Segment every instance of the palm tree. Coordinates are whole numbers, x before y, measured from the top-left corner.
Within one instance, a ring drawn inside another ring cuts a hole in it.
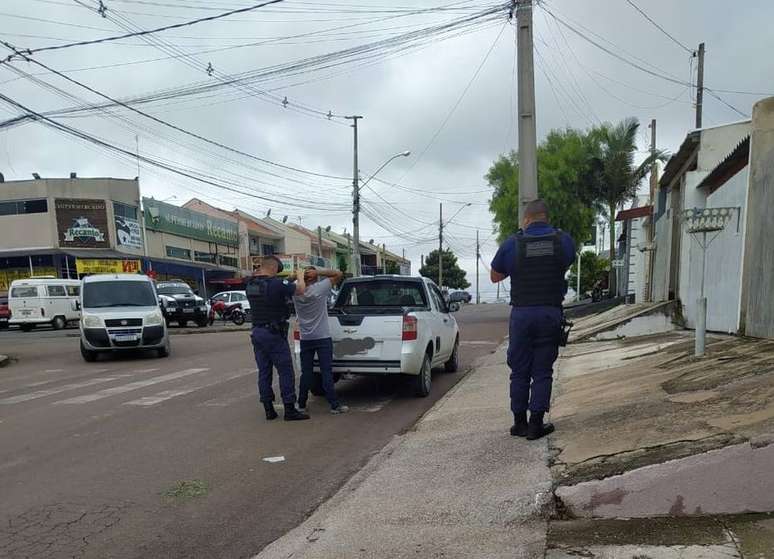
[[[608,220],[610,228],[610,253],[611,263],[615,256],[615,220],[616,212],[625,202],[634,198],[641,182],[648,174],[656,161],[665,161],[667,157],[665,152],[657,151],[651,154],[638,165],[635,165],[636,143],[639,123],[636,118],[630,117],[615,125],[605,124],[598,130],[601,137],[602,151],[597,167],[598,199]],[[615,292],[615,268],[611,265],[609,281],[611,292]]]

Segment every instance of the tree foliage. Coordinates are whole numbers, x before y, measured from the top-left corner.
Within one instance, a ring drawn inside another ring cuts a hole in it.
[[[582,252],[581,261],[581,284],[580,289],[581,293],[586,293],[591,291],[596,282],[603,279],[608,273],[610,266],[609,260],[603,258],[592,252]],[[570,274],[568,280],[570,288],[576,289],[577,285],[577,272],[578,260],[576,259],[570,270]]]
[[[443,285],[451,289],[465,289],[471,286],[466,278],[466,272],[459,267],[457,258],[452,251],[447,249],[443,251],[442,261],[443,263]],[[438,280],[438,260],[439,250],[434,250],[426,256],[424,265],[419,272],[421,276],[427,277],[437,282]]]
[[[572,129],[553,130],[537,148],[539,194],[549,207],[551,223],[571,235],[578,244],[589,240],[598,208],[598,198],[595,186],[601,147],[599,130],[586,132]],[[518,153],[512,152],[499,158],[491,167],[485,177],[494,190],[490,205],[499,239],[503,241],[519,229],[518,216]]]

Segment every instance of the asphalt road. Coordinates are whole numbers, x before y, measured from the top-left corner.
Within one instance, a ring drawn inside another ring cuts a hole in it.
[[[456,374],[434,373],[432,396],[421,400],[375,379],[360,377],[336,384],[342,400],[353,408],[346,416],[329,416],[324,399],[310,399],[311,422],[266,422],[257,403],[254,366],[246,332],[174,336],[170,359],[139,355],[105,359],[86,365],[79,356],[77,339],[60,332],[0,333],[0,351],[19,360],[0,371],[0,557],[223,558],[249,557],[299,523],[393,437],[407,429],[462,377],[475,358],[492,351],[505,337],[508,307],[484,305],[464,308],[457,316],[462,334],[462,372]],[[270,457],[283,457],[284,461],[266,462]]]

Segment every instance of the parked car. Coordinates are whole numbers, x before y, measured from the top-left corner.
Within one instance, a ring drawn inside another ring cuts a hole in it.
[[[29,331],[39,325],[50,325],[57,329],[65,328],[68,322],[73,322],[79,320],[80,314],[77,304],[80,292],[81,281],[77,280],[58,279],[53,277],[38,277],[13,281],[9,291],[8,304],[11,316],[7,324],[19,326],[24,332]]]
[[[11,314],[8,304],[8,296],[4,294],[0,296],[0,328],[7,328],[8,324]]]
[[[181,327],[185,327],[189,321],[195,322],[198,326],[203,327],[207,325],[209,321],[208,308],[205,300],[194,292],[189,285],[181,281],[159,281],[156,285],[159,301],[166,323],[177,322]]]
[[[227,291],[221,292],[211,297],[209,301],[210,305],[211,305],[217,301],[221,301],[227,305],[234,303],[240,303],[243,310],[248,314],[250,310],[250,304],[245,291],[235,290],[233,291]]]
[[[167,357],[171,351],[167,326],[158,303],[158,296],[152,280],[145,275],[135,274],[106,274],[90,276],[83,279],[81,297],[79,303],[82,313],[80,324],[80,348],[83,359],[88,362],[95,361],[100,353],[136,349],[156,350],[158,357]]]
[[[468,304],[471,302],[472,298],[471,294],[465,291],[457,291],[450,294],[448,300],[449,303],[461,303]]]
[[[337,378],[346,373],[369,375],[404,375],[417,396],[424,397],[430,393],[433,367],[442,367],[448,372],[455,372],[459,366],[459,332],[457,323],[437,286],[428,278],[393,276],[376,276],[348,279],[343,282],[338,297],[329,312],[329,322],[334,345],[333,373]],[[313,377],[312,392],[319,395],[323,393],[319,369]],[[295,351],[300,354],[298,325],[294,327]]]

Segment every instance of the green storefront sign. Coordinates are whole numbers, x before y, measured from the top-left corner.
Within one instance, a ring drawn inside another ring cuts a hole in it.
[[[144,218],[147,229],[173,234],[208,242],[232,246],[238,246],[238,233],[237,224],[232,222],[148,198],[143,198]]]

